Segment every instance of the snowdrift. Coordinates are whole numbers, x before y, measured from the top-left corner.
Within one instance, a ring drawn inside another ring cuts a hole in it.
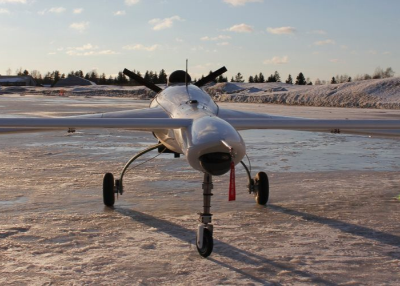
[[[349,107],[372,108],[400,109],[400,77],[393,78],[370,80],[338,84],[334,84],[315,86],[301,86],[282,83],[220,83],[206,86],[205,89],[211,95],[215,101],[224,102],[263,103],[333,107]],[[61,88],[29,87],[1,87],[0,94],[40,94],[54,96],[62,95],[67,96],[104,96],[129,97],[137,99],[150,99],[154,97],[155,93],[142,86],[132,87],[110,86],[98,86],[67,87]],[[166,85],[160,85],[162,89]]]

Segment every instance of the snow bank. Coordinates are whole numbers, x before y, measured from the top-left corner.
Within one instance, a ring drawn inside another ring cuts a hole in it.
[[[335,107],[351,107],[374,108],[400,109],[400,77],[393,78],[372,80],[354,82],[339,84],[334,84],[319,86],[300,86],[281,83],[221,83],[205,88],[213,97],[215,101],[228,102],[269,103],[296,105]]]
[[[206,86],[205,90],[212,96],[215,101],[224,102],[267,103],[314,106],[337,107],[385,108],[388,109],[400,109],[400,77],[393,78],[361,81],[348,83],[313,86],[301,86],[282,83],[222,83]],[[0,89],[0,93],[35,94],[51,95],[56,96],[60,95],[71,96],[100,96],[131,97],[137,99],[146,99],[153,98],[156,93],[142,86],[132,87],[110,86],[99,86],[95,86],[52,88],[30,87],[4,87]],[[162,89],[166,85],[160,85]]]

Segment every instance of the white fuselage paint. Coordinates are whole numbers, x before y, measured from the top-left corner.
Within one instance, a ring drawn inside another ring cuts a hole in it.
[[[157,95],[150,105],[151,108],[160,107],[172,118],[177,119],[192,119],[193,123],[186,128],[163,130],[157,130],[153,133],[167,148],[177,153],[184,154],[189,164],[195,169],[200,171],[204,171],[200,164],[199,157],[205,154],[217,152],[230,153],[229,149],[221,142],[224,141],[232,148],[234,157],[233,159],[236,165],[242,160],[246,153],[244,141],[234,127],[224,120],[218,117],[219,108],[206,92],[194,85],[176,84],[167,88]]]

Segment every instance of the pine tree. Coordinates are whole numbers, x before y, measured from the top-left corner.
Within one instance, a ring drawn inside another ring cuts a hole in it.
[[[293,81],[291,76],[289,73],[288,79],[286,81],[287,84],[293,84]]]
[[[271,74],[268,78],[267,81],[268,82],[276,82],[276,80],[275,76]]]
[[[331,84],[337,84],[337,82],[335,78],[336,77],[332,77]]]
[[[128,83],[128,80],[124,73],[120,71],[118,74],[118,75],[115,81],[116,83],[122,85]]]
[[[107,80],[107,84],[110,85],[115,83],[115,82],[112,76],[111,77],[111,74]]]
[[[250,76],[248,80],[249,83],[254,83],[254,79],[253,76]]]
[[[278,71],[275,71],[274,75],[276,83],[277,82],[281,82],[281,79],[279,74]]]
[[[159,83],[164,84],[168,83],[167,82],[167,76],[164,69],[162,69],[159,73],[158,79]]]
[[[107,81],[105,73],[102,73],[99,79],[99,84],[102,85],[106,85],[107,83]]]
[[[221,74],[217,79],[218,84],[219,83],[226,82],[229,80],[227,78],[222,76]]]
[[[304,76],[302,72],[300,72],[298,76],[296,78],[296,83],[294,84],[299,85],[306,85],[306,81]]]
[[[97,85],[98,81],[98,75],[96,70],[94,70],[90,73],[90,77],[89,80],[96,83]]]
[[[239,72],[235,77],[235,82],[244,82],[242,74]]]
[[[258,75],[255,75],[254,78],[254,83],[259,83],[260,82],[259,79]]]
[[[233,75],[230,81],[231,82],[235,82],[234,77],[233,79]]]
[[[159,77],[157,73],[158,72],[154,72],[153,76],[152,81],[154,84],[158,84],[159,82]]]
[[[151,81],[151,79],[150,72],[148,71],[146,71],[144,77],[145,80],[147,81]]]
[[[261,73],[263,72],[260,72],[258,78],[258,82],[260,83],[264,83],[265,82],[265,78],[263,74]]]
[[[60,79],[60,72],[57,70],[53,72],[53,77],[52,75],[53,80],[53,84],[57,83]]]

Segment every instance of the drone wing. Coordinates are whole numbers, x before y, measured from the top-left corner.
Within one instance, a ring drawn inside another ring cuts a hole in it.
[[[13,118],[0,118],[0,133],[20,133],[33,132],[64,129],[87,128],[123,128],[137,130],[153,131],[163,129],[177,129],[186,127],[193,121],[190,119],[172,119],[160,108],[147,108],[135,110],[115,112],[92,114],[60,118],[31,118],[27,117]]]
[[[380,135],[387,135],[400,136],[400,120],[329,120],[311,119],[291,117],[276,116],[256,113],[231,110],[226,109],[220,111],[219,115],[234,127],[239,130],[258,129],[277,129],[290,130],[309,131],[320,132],[343,133],[359,134]]]

